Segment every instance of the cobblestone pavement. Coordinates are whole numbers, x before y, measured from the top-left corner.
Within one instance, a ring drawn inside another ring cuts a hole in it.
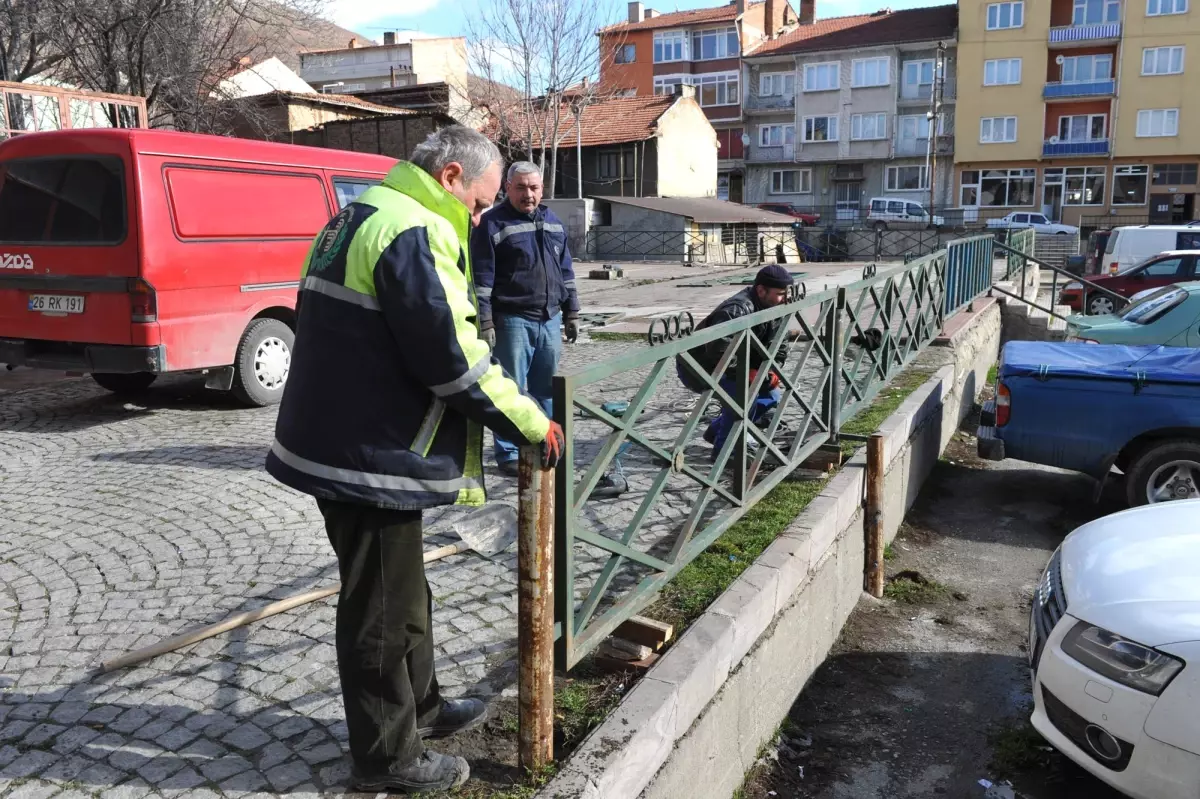
[[[100,661],[236,612],[336,580],[336,565],[313,501],[274,482],[261,467],[273,434],[274,409],[242,409],[189,377],[164,380],[135,404],[114,398],[85,378],[17,390],[0,398],[0,667],[0,795],[34,799],[92,793],[134,799],[147,795],[276,792],[302,793],[341,789],[349,773],[344,754],[345,729],[335,667],[333,600],[318,602],[109,675],[95,673]],[[434,596],[438,676],[446,694],[488,697],[511,691],[515,676],[515,551],[490,561],[467,553],[428,566]],[[564,369],[616,354],[638,344],[591,342],[565,348]],[[430,548],[458,540],[449,528],[465,511],[443,509],[426,514]],[[489,475],[490,501],[515,502],[515,485]]]
[[[313,603],[113,674],[98,675],[100,661],[246,609],[336,580],[336,565],[313,501],[274,482],[261,468],[273,435],[274,409],[244,409],[187,377],[163,380],[135,403],[114,398],[85,378],[25,387],[0,395],[0,765],[0,795],[31,799],[97,794],[104,797],[248,795],[256,792],[314,794],[341,790],[347,781],[346,738],[333,648],[334,602]],[[516,692],[515,551],[489,561],[470,553],[428,565],[434,597],[438,676],[446,694],[489,697]],[[657,467],[635,451],[624,458],[631,489],[627,496],[597,504],[580,516],[587,525],[609,536],[632,516]],[[673,481],[632,546],[653,551],[690,510],[682,488]],[[696,401],[669,374],[642,423],[663,437],[680,424]],[[583,342],[565,348],[563,366],[567,371],[642,346],[634,342]],[[450,527],[465,511],[439,508],[427,514],[428,548],[459,540]],[[593,458],[604,430],[593,421],[580,426],[577,467]],[[627,399],[646,369],[593,389]],[[489,474],[490,501],[516,503],[513,482]],[[578,595],[603,562],[595,553],[579,557]]]

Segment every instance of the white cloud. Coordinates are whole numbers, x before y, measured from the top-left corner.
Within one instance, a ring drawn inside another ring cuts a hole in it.
[[[439,4],[440,0],[404,0],[400,3],[383,6],[376,0],[334,0],[328,13],[333,22],[344,28],[353,29],[365,26],[369,23],[386,19],[413,16],[421,14],[431,10]]]

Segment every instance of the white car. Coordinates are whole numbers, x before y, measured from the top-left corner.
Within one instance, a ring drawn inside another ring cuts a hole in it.
[[[871,198],[867,219],[876,230],[915,228],[919,229],[943,227],[946,222],[942,215],[931,215],[922,203],[903,198],[885,197]]]
[[[1050,560],[1034,597],[1030,623],[1029,652],[1035,703],[1032,724],[1055,748],[1108,784],[1135,799],[1196,799],[1200,794],[1200,584],[1196,559],[1200,548],[1200,500],[1184,500],[1134,508],[1085,524],[1070,534]]]
[[[989,229],[1017,229],[1032,228],[1038,233],[1057,235],[1066,235],[1078,237],[1080,232],[1078,227],[1050,221],[1045,215],[1037,213],[1013,212],[1000,219],[989,219],[986,224]]]

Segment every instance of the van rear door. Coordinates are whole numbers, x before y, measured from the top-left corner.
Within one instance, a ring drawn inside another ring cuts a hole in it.
[[[138,271],[137,237],[128,153],[115,146],[91,148],[93,152],[64,152],[64,148],[34,148],[35,142],[70,143],[54,133],[41,140],[13,140],[5,150],[0,150],[0,338],[97,344],[131,344],[131,288],[136,291]]]

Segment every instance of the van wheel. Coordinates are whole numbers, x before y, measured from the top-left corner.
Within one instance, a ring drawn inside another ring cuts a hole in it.
[[[268,318],[253,321],[243,335],[237,353],[232,389],[233,394],[243,403],[260,407],[280,402],[290,368],[292,348],[294,343],[294,333],[284,322]]]
[[[1200,498],[1200,442],[1183,440],[1163,443],[1145,450],[1135,458],[1126,473],[1126,492],[1128,504],[1134,506],[1163,502],[1180,499]]]
[[[157,378],[157,374],[146,372],[137,373],[94,373],[90,376],[99,386],[115,394],[122,395],[136,394],[145,391]]]

